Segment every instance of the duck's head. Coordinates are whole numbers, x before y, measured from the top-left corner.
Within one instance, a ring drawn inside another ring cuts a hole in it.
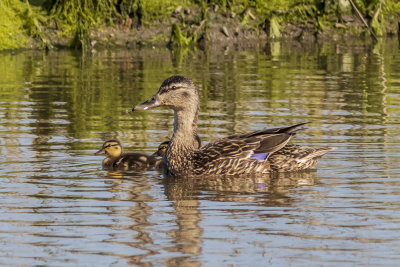
[[[120,157],[123,152],[123,150],[121,144],[118,140],[108,140],[106,141],[105,141],[101,149],[94,154],[97,155],[106,155],[110,158],[115,158]]]
[[[145,110],[156,107],[161,106],[166,106],[171,108],[174,110],[182,110],[188,108],[197,107],[199,104],[199,98],[197,89],[195,84],[188,78],[179,75],[175,75],[168,78],[162,83],[157,93],[150,98],[146,101],[140,104],[135,106],[131,111],[141,110]]]

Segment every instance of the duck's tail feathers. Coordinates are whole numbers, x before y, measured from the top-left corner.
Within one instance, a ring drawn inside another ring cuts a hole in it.
[[[333,147],[322,147],[316,148],[304,147],[300,146],[300,148],[304,149],[304,151],[298,153],[301,155],[298,159],[300,161],[306,161],[318,159],[320,158],[327,153],[337,148]]]
[[[326,154],[327,153],[331,151],[336,149],[336,147],[323,147],[315,149],[315,151],[309,156],[312,156],[314,158],[319,158]]]

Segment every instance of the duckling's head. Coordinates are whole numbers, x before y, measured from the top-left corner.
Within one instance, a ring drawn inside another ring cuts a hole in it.
[[[131,111],[140,110],[145,110],[156,107],[161,106],[166,106],[171,108],[174,110],[181,110],[189,108],[198,107],[199,103],[199,97],[197,89],[195,84],[188,78],[179,75],[175,75],[168,78],[162,83],[157,93],[148,100],[140,104],[135,106]]]
[[[154,153],[156,156],[163,157],[165,153],[169,143],[169,141],[165,141],[163,142],[159,145],[158,150]]]
[[[109,140],[105,141],[101,149],[94,154],[97,155],[107,155],[107,157],[112,158],[116,158],[120,157],[123,152],[123,150],[121,144],[118,140]]]

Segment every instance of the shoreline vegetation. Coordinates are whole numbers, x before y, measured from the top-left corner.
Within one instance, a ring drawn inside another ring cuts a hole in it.
[[[163,47],[206,47],[210,45],[231,45],[244,46],[261,41],[282,40],[294,40],[308,42],[357,37],[378,41],[387,36],[400,36],[400,3],[396,0],[209,0],[205,1],[197,0],[29,0],[1,0],[0,8],[0,50],[19,49],[36,49],[73,48],[85,51],[108,48]]]

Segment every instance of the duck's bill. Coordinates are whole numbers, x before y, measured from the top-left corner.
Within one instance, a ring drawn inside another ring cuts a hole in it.
[[[147,110],[151,108],[157,107],[161,105],[161,103],[157,95],[155,95],[148,100],[142,103],[137,105],[132,108],[132,111],[143,110]]]
[[[101,155],[105,154],[105,150],[104,149],[100,149],[100,150],[94,153],[94,155]]]

